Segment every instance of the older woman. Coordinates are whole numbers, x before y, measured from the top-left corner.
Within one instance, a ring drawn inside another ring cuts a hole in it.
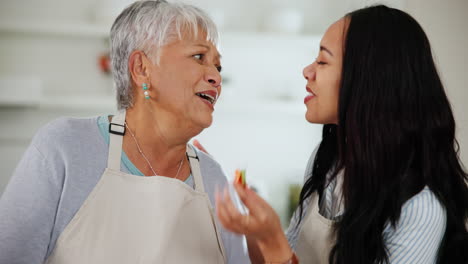
[[[116,115],[84,119],[63,118],[50,123],[38,131],[20,162],[0,202],[0,263],[249,263],[243,244],[243,237],[226,232],[218,226],[213,215],[214,191],[216,185],[224,185],[226,180],[220,166],[208,156],[187,144],[189,140],[211,125],[215,103],[221,91],[220,56],[216,48],[217,38],[216,27],[203,11],[190,5],[172,4],[165,1],[141,1],[131,5],[118,16],[111,29],[111,59],[117,94],[117,101],[120,112]]]

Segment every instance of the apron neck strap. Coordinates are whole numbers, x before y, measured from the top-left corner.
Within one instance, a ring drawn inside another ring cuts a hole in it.
[[[125,120],[126,112],[125,110],[112,117],[112,119],[109,125],[109,131],[110,139],[109,146],[108,163],[107,167],[114,170],[120,171],[121,156],[122,150],[123,137],[126,131],[125,124]]]
[[[123,138],[126,132],[125,121],[126,112],[125,110],[112,117],[109,127],[109,131],[110,139],[109,146],[108,163],[107,168],[115,170],[120,171],[122,150]],[[201,192],[205,192],[204,189],[203,179],[202,179],[198,155],[191,145],[187,144],[186,154],[189,161],[192,175],[194,179],[195,190]]]
[[[187,146],[187,150],[186,154],[189,161],[192,175],[194,179],[195,189],[197,191],[201,192],[205,192],[204,189],[203,179],[202,179],[200,167],[199,158],[196,152],[192,146],[188,144]]]

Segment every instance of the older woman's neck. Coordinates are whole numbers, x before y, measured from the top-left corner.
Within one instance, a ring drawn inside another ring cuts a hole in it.
[[[153,114],[144,112],[137,109],[128,109],[126,120],[129,128],[143,151],[146,155],[162,157],[173,154],[174,155],[180,155],[176,153],[182,152],[185,154],[186,145],[190,139],[200,133],[201,129],[190,127],[184,127],[184,123],[170,115],[162,113]],[[127,133],[125,137],[131,137],[131,133]]]

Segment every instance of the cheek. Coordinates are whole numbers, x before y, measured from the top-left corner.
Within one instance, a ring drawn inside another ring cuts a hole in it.
[[[337,72],[329,71],[317,72],[317,89],[320,91],[316,101],[311,107],[310,111],[306,117],[309,122],[316,122],[324,124],[337,123],[338,119],[338,104],[339,98],[340,76],[335,73]]]
[[[338,120],[338,114],[339,94],[341,80],[340,76],[335,75],[330,84],[328,96],[328,100],[329,108],[328,106],[330,117],[329,123],[333,123],[337,124]]]
[[[198,81],[199,83],[199,78],[197,78],[197,75],[192,72],[186,71],[181,71],[176,73],[172,73],[169,77],[164,80],[164,86],[166,90],[165,93],[169,95],[173,98],[178,98],[180,101],[192,95],[197,91],[196,88]]]
[[[333,99],[334,97],[334,103],[337,109],[338,105],[340,93],[341,79],[341,71],[340,71],[336,73],[335,74],[335,78],[333,78],[334,82],[333,81],[333,85],[331,88],[332,94]]]
[[[188,93],[193,94],[198,91],[203,90],[203,87],[199,87],[203,82],[203,78],[204,76],[202,71],[197,69],[194,68],[196,67],[192,67],[188,69],[187,69],[183,72],[179,73],[177,83],[178,81],[179,85],[183,86],[184,93]]]
[[[330,100],[338,101],[340,85],[341,83],[341,67],[331,67],[328,69],[323,71],[320,81],[328,97],[330,97]]]
[[[333,102],[333,104],[337,106],[338,104],[339,98],[340,92],[339,94],[340,86],[340,82],[338,79],[333,85],[330,90],[330,97]]]
[[[334,70],[329,70],[331,71],[324,71],[320,74],[317,73],[317,79],[318,89],[320,90],[320,94],[327,98],[328,103],[329,102],[338,101],[339,93],[341,78],[340,74]]]

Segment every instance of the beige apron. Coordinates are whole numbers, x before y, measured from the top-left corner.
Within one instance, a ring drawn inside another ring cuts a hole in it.
[[[317,192],[314,192],[311,197],[310,208],[303,221],[300,232],[296,248],[296,253],[299,259],[300,263],[311,264],[328,264],[329,253],[335,242],[332,232],[333,221],[330,220],[322,216],[319,212],[319,201]]]
[[[225,263],[224,248],[209,199],[205,192],[197,155],[191,147],[187,146],[187,153],[195,186],[194,190],[181,181],[172,178],[155,176],[151,177],[141,177],[120,172],[120,166],[123,136],[124,130],[125,111],[113,118],[110,127],[111,132],[110,137],[108,166],[98,183],[58,239],[54,250],[45,263],[52,264],[108,264],[191,263],[197,264],[218,263]]]

